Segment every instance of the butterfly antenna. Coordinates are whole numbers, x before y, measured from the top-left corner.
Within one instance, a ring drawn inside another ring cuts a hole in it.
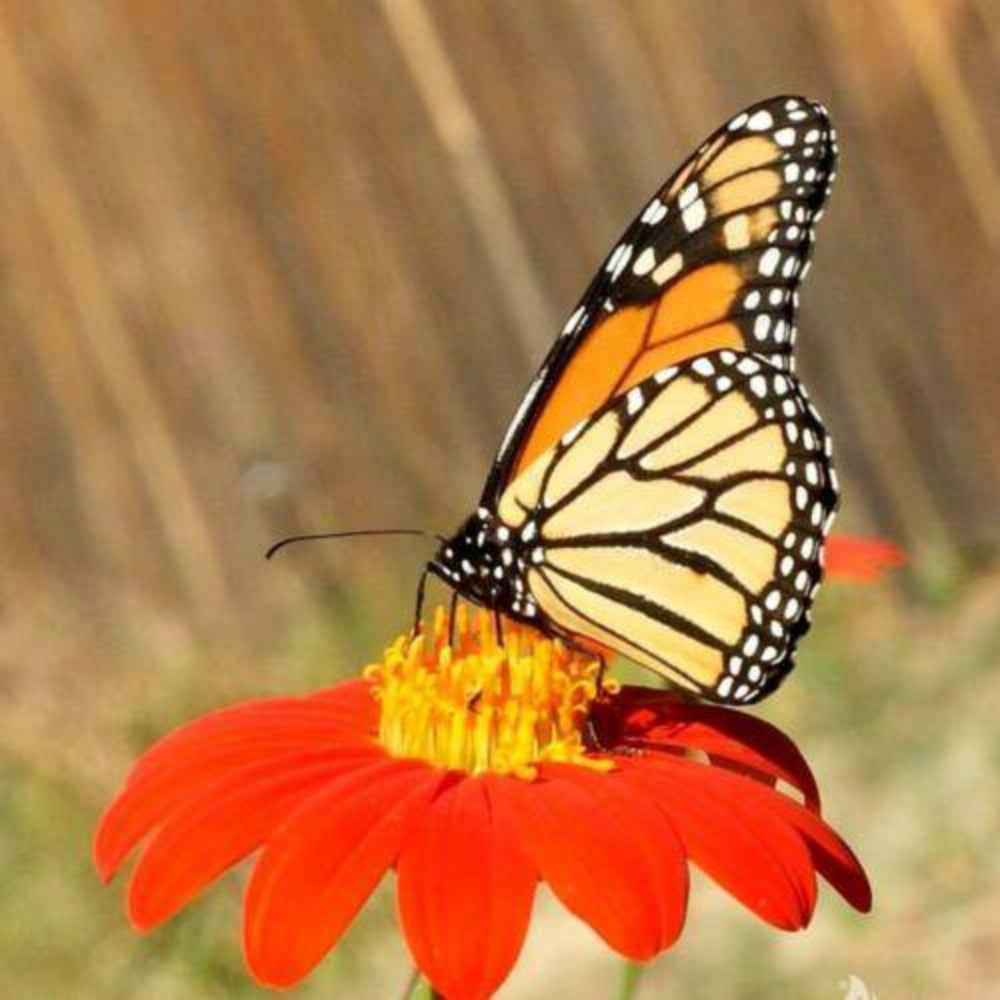
[[[292,544],[307,541],[360,537],[381,536],[411,536],[432,538],[444,543],[444,536],[418,529],[401,528],[399,529],[384,529],[358,530],[289,536],[272,545],[265,553],[265,558],[269,560],[281,549]]]

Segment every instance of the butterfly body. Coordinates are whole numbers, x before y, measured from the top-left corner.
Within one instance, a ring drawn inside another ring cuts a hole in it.
[[[708,700],[742,703],[757,700],[775,688],[791,668],[796,644],[809,627],[809,609],[821,577],[823,542],[838,501],[829,437],[793,370],[799,285],[811,255],[814,229],[833,178],[836,143],[824,109],[802,98],[778,97],[749,108],[718,129],[657,192],[612,250],[547,356],[504,438],[476,511],[435,556],[428,568],[468,600],[572,641],[608,646]]]
[[[428,565],[430,571],[474,603],[519,621],[539,625],[541,618],[538,606],[527,587],[526,575],[532,559],[537,557],[530,530],[526,539],[523,530],[515,530],[487,508],[481,506],[449,540],[444,543]]]

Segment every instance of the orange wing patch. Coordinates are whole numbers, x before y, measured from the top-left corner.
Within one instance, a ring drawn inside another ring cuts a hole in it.
[[[744,282],[735,264],[718,262],[695,270],[671,286],[660,298],[646,306],[624,308],[601,321],[583,342],[559,380],[523,448],[514,473],[518,475],[568,431],[591,414],[608,399],[625,392],[652,375],[657,370],[721,348],[743,349],[746,344],[738,325],[722,322]]]
[[[622,391],[632,387],[660,370],[712,351],[728,348],[738,350],[743,349],[744,341],[740,328],[732,323],[718,323],[674,338],[659,346],[644,352],[631,369]]]
[[[731,144],[714,157],[704,171],[703,176],[705,182],[711,186],[743,172],[775,162],[779,158],[780,150],[771,139],[760,136],[754,136]]]
[[[596,410],[610,397],[628,365],[642,353],[652,307],[625,309],[611,315],[594,329],[582,343],[553,389],[520,453],[513,475],[518,476],[566,432]]]
[[[790,370],[795,336],[796,291],[812,251],[813,233],[834,174],[836,142],[824,108],[799,98],[783,97],[763,102],[737,115],[711,136],[657,193],[618,242],[560,338],[503,444],[491,485],[520,476],[538,457],[611,398],[625,393],[660,370],[715,350],[754,351],[778,366]]]
[[[736,264],[720,262],[703,267],[691,272],[670,288],[654,307],[655,317],[648,340],[649,345],[659,345],[721,320],[725,317],[743,283],[743,278]]]

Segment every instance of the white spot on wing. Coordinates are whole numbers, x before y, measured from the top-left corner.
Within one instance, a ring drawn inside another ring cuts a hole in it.
[[[640,221],[649,225],[657,225],[667,214],[667,206],[657,197],[650,202],[643,214]]]
[[[566,336],[574,332],[581,320],[585,314],[585,310],[583,306],[579,306],[574,312],[567,321],[562,330],[562,335]]]
[[[503,455],[508,449],[531,407],[544,381],[547,369],[543,368],[529,388],[521,402],[515,415],[505,434],[498,454]]]
[[[779,263],[781,255],[779,248],[771,247],[764,252],[761,257],[759,262],[758,269],[761,274],[767,276],[773,275]]]
[[[707,217],[707,210],[703,199],[699,198],[682,212],[682,220],[688,232],[692,232],[700,228],[704,223]]]
[[[659,265],[652,274],[653,281],[658,285],[663,285],[679,273],[683,266],[683,258],[680,252],[674,252]]]
[[[633,273],[639,276],[644,276],[654,269],[656,264],[655,253],[652,247],[646,247],[639,255],[636,259],[633,265]]]
[[[682,211],[692,204],[698,196],[699,189],[697,183],[690,183],[681,192],[678,198],[678,206]]]
[[[748,216],[744,213],[729,218],[723,226],[723,237],[726,248],[730,250],[741,250],[750,245],[750,229]]]
[[[757,131],[762,131],[771,128],[774,124],[772,115],[767,110],[759,110],[747,120],[747,126],[750,130]]]
[[[611,277],[612,281],[616,281],[630,261],[632,255],[633,249],[630,244],[622,244],[617,248],[608,264],[608,269],[611,273]]]

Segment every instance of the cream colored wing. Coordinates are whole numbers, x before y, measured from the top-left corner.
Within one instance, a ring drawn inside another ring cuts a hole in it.
[[[837,502],[828,435],[798,380],[761,357],[724,350],[660,371],[596,412],[531,465],[501,496],[497,514],[528,544],[526,584],[531,596],[557,632],[594,639],[712,700],[741,703],[757,700],[773,689],[790,669],[796,643],[809,627],[809,608],[821,577],[823,541]]]

